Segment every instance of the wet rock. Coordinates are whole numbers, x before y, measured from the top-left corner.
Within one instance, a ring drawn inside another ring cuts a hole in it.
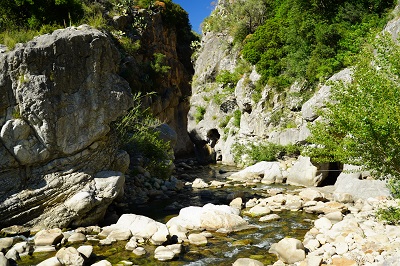
[[[271,209],[269,207],[261,205],[257,205],[253,207],[246,212],[247,215],[254,217],[264,216],[265,215],[271,213]]]
[[[60,262],[64,265],[78,266],[82,266],[84,263],[84,259],[80,253],[79,254],[78,250],[72,247],[66,247],[68,248],[62,247],[56,254],[56,256]]]
[[[40,253],[47,252],[45,253],[55,252],[56,250],[55,246],[39,246],[35,247],[33,254],[34,253]]]
[[[68,242],[73,243],[85,242],[87,240],[86,236],[82,233],[74,233],[69,237],[68,238]]]
[[[265,265],[261,262],[253,259],[247,258],[238,258],[233,264],[233,266],[262,266]]]
[[[55,245],[59,243],[60,243],[64,236],[63,235],[61,229],[55,228],[53,229],[49,229],[40,231],[35,235],[34,242],[36,246],[42,246]]]
[[[133,236],[141,237],[146,239],[150,238],[157,232],[162,232],[166,235],[168,235],[168,230],[165,224],[163,224],[152,219],[144,216],[132,214],[123,214],[119,219],[117,223],[111,227],[118,228],[129,229]]]
[[[281,261],[287,263],[291,264],[294,263],[299,262],[305,259],[305,250],[303,245],[301,241],[293,238],[285,238],[283,239],[277,243],[272,244],[270,249],[269,250],[270,253],[276,254]]]
[[[181,246],[180,244],[176,244],[176,245],[165,246],[160,246],[156,248],[154,256],[157,260],[162,261],[166,261],[171,260],[177,255],[181,252]]]
[[[11,249],[5,254],[5,258],[9,259],[7,260],[12,260],[16,261],[20,259],[19,252],[15,249]]]
[[[280,220],[282,218],[279,215],[275,214],[271,214],[264,216],[259,219],[260,222],[267,222],[276,220]]]
[[[57,257],[52,257],[50,258],[45,260],[38,264],[37,266],[61,266],[63,265],[59,260]]]
[[[10,264],[8,260],[2,252],[0,252],[0,265],[3,266],[9,266]]]
[[[201,234],[190,234],[188,237],[188,239],[190,243],[191,244],[199,246],[202,246],[207,244],[207,240],[206,236],[205,236]]]

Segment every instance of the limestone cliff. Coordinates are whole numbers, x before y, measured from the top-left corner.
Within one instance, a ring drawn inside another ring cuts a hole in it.
[[[217,78],[228,71],[232,72],[241,65],[240,47],[235,46],[233,38],[225,31],[217,32],[206,29],[211,27],[206,27],[202,37],[202,44],[195,62],[195,73],[192,85],[191,107],[188,116],[188,131],[196,147],[196,153],[200,161],[204,163],[218,161],[228,164],[234,164],[232,148],[235,143],[260,143],[270,142],[283,145],[305,143],[310,133],[307,126],[318,118],[315,109],[324,106],[325,101],[329,99],[329,81],[336,80],[351,80],[351,69],[345,69],[332,76],[327,83],[318,84],[313,91],[300,82],[296,82],[282,92],[268,85],[262,88],[257,88],[257,82],[261,77],[256,71],[254,66],[250,66],[235,84],[222,82]],[[393,36],[398,37],[398,20],[394,19],[386,28]],[[219,1],[217,8],[218,13],[224,9],[225,1]]]
[[[90,224],[102,218],[108,205],[123,191],[124,175],[127,165],[116,162],[127,155],[118,152],[110,130],[110,123],[126,112],[132,106],[132,97],[128,83],[118,75],[120,58],[117,50],[110,39],[104,34],[87,26],[79,26],[55,31],[54,33],[40,36],[25,44],[20,44],[13,51],[0,53],[0,159],[0,227],[16,224],[24,224],[49,226],[61,226]]]

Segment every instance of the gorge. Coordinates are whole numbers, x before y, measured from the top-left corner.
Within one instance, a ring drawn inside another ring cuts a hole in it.
[[[235,1],[220,1],[212,15],[204,23],[201,38],[191,32],[186,12],[171,1],[152,1],[146,7],[134,5],[102,12],[108,26],[99,29],[85,24],[58,29],[11,47],[0,46],[0,222],[0,265],[130,265],[134,264],[155,265],[280,265],[395,265],[400,255],[398,226],[379,221],[377,209],[398,206],[384,180],[378,180],[371,171],[335,161],[317,162],[308,156],[290,148],[307,145],[311,134],[309,126],[322,119],[317,109],[328,106],[334,82],[352,83],[354,68],[348,66],[315,83],[314,90],[303,79],[295,80],[283,89],[268,82],[264,84],[265,75],[257,65],[244,61],[245,52],[236,46],[237,39],[228,32],[212,29],[217,16],[227,14]],[[140,110],[140,117],[133,121],[151,130],[127,132],[129,139],[134,135],[143,136],[144,143],[123,144],[119,129],[122,118],[133,114],[132,110]],[[259,162],[246,153],[264,145],[276,145],[275,160]],[[391,10],[392,18],[382,30],[397,40],[400,24],[397,6]],[[145,143],[147,136],[159,147],[171,144],[173,151],[160,151]],[[218,248],[225,244],[230,248],[220,254]],[[246,41],[258,34],[253,29]],[[231,165],[248,166],[242,170]],[[273,228],[284,225],[286,230]]]

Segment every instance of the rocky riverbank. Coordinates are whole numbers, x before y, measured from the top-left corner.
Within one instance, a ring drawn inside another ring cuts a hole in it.
[[[27,265],[31,264],[46,265],[115,265],[152,264],[157,265],[163,261],[168,261],[169,265],[186,265],[181,259],[189,256],[196,257],[215,256],[210,250],[210,246],[228,242],[232,245],[243,245],[251,250],[255,244],[249,239],[236,240],[238,234],[249,235],[262,233],[265,228],[255,225],[254,220],[264,224],[284,223],[286,213],[298,214],[309,213],[313,215],[303,236],[283,235],[271,245],[269,244],[257,249],[246,258],[235,259],[234,265],[309,265],[395,265],[400,257],[400,231],[398,226],[385,225],[376,219],[376,210],[381,207],[397,205],[396,200],[391,200],[384,196],[378,197],[357,198],[348,193],[338,193],[334,186],[319,188],[296,188],[261,186],[263,178],[254,174],[250,181],[248,174],[239,180],[240,172],[232,175],[226,174],[232,178],[213,180],[187,175],[187,180],[180,180],[185,171],[196,167],[182,162],[177,167],[180,171],[177,179],[182,185],[183,194],[187,194],[191,189],[199,192],[222,190],[233,191],[239,187],[253,188],[253,195],[230,192],[226,199],[232,198],[229,205],[207,204],[201,207],[197,206],[181,207],[178,216],[166,219],[166,222],[160,222],[146,216],[134,214],[124,214],[114,223],[108,226],[95,226],[81,227],[71,230],[56,228],[43,230],[27,229],[19,227],[6,228],[2,230],[4,237],[0,239],[0,265]],[[176,187],[168,191],[168,180],[158,185],[177,197]],[[278,255],[275,262],[265,258],[268,252]],[[224,265],[215,262],[204,265]]]

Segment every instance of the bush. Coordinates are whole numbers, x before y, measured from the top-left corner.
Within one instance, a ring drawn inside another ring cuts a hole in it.
[[[232,151],[234,158],[235,163],[242,163],[242,159],[244,155],[247,155],[253,163],[264,161],[275,161],[285,156],[298,156],[300,153],[300,148],[296,145],[287,145],[285,146],[268,142],[260,144],[251,143],[246,145],[244,144],[237,144],[233,145]]]
[[[195,112],[194,116],[196,123],[199,123],[202,119],[203,121],[204,116],[206,112],[206,108],[202,106],[197,106],[196,109],[196,114]]]
[[[388,224],[395,225],[399,225],[400,221],[400,207],[395,207],[391,206],[387,208],[382,208],[377,211],[376,213],[377,217],[379,220],[387,222]]]
[[[357,64],[354,70],[352,83],[344,83],[340,82],[333,85],[332,90],[331,103],[327,103],[327,108],[321,113],[325,120],[321,121],[310,127],[312,135],[309,141],[317,146],[309,151],[310,156],[320,161],[331,162],[340,162],[361,165],[381,176],[388,175],[400,180],[400,141],[400,107],[398,103],[400,96],[400,46],[394,43],[390,36],[380,35],[372,46],[366,47],[357,59]]]
[[[137,93],[134,97],[134,106],[128,113],[117,122],[115,127],[117,132],[120,146],[133,156],[139,155],[146,158],[144,168],[150,172],[153,176],[157,176],[163,178],[167,178],[170,173],[170,167],[172,163],[171,158],[171,148],[169,143],[162,140],[159,136],[160,132],[155,129],[162,123],[158,119],[154,118],[147,109],[143,110],[141,106],[141,102],[142,98],[148,96]]]

